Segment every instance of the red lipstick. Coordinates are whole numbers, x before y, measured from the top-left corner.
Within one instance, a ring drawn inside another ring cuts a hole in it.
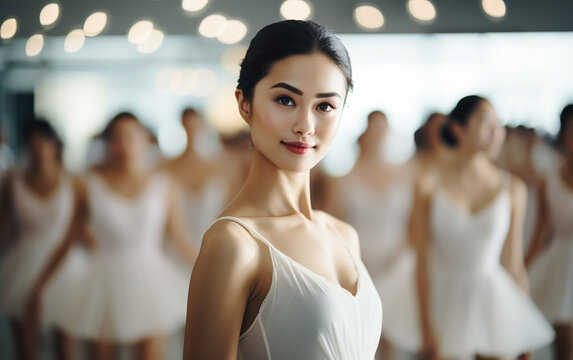
[[[314,147],[306,143],[300,142],[282,142],[283,145],[290,151],[295,154],[300,155],[306,154],[309,151]]]

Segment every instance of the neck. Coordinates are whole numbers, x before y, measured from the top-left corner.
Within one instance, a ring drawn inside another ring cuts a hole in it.
[[[61,164],[56,160],[51,161],[47,160],[48,161],[42,161],[35,163],[30,167],[29,172],[36,178],[48,179],[52,179],[60,175],[61,168]]]
[[[359,156],[356,162],[357,165],[360,166],[364,165],[369,166],[372,164],[385,165],[387,162],[385,158],[380,151],[374,150],[365,150],[361,149]]]
[[[453,159],[452,164],[452,168],[457,172],[461,174],[479,174],[483,173],[485,169],[491,166],[492,164],[488,156],[485,152],[481,151],[474,151],[476,152],[467,153],[461,152],[456,155]]]
[[[262,154],[254,149],[250,171],[245,184],[241,192],[240,196],[248,199],[249,205],[254,212],[256,216],[262,216],[277,217],[297,214],[301,215],[310,220],[313,220],[313,212],[311,207],[310,192],[310,172],[289,172],[279,169]]]
[[[141,161],[132,160],[128,160],[120,161],[122,160],[117,160],[110,163],[110,168],[114,171],[121,174],[128,175],[138,175],[144,172],[144,167]]]

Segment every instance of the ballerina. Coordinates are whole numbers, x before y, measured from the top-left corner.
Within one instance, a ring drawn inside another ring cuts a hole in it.
[[[444,358],[482,357],[495,358],[514,357],[550,343],[553,337],[553,330],[527,295],[527,279],[522,254],[522,231],[525,206],[525,185],[521,180],[499,169],[491,160],[494,154],[498,154],[503,142],[504,130],[499,123],[495,110],[489,101],[479,96],[469,96],[461,99],[450,114],[442,134],[444,141],[454,149],[451,159],[439,167],[436,178],[424,178],[417,184],[412,219],[413,236],[418,256],[417,272],[422,336],[420,340],[423,349],[433,357]]]
[[[252,40],[242,64],[236,95],[240,114],[250,127],[254,150],[250,171],[244,187],[205,234],[190,284],[184,354],[184,359],[373,359],[380,336],[382,317],[381,303],[373,283],[360,259],[358,237],[351,226],[321,211],[313,210],[310,201],[310,169],[324,157],[333,140],[340,123],[347,93],[352,83],[349,55],[339,39],[326,29],[310,21],[287,20],[269,25],[260,30]]]

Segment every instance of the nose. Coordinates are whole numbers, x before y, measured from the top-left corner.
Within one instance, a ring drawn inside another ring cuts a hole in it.
[[[292,129],[293,133],[303,137],[313,135],[315,132],[315,122],[314,118],[309,110],[301,110],[297,115],[297,117]]]

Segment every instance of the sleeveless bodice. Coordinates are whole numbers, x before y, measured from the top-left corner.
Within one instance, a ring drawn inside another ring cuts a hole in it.
[[[168,183],[166,175],[160,173],[154,175],[140,193],[133,197],[127,197],[120,194],[109,187],[100,176],[93,174],[88,175],[89,210],[91,229],[97,245],[96,251],[108,251],[115,252],[141,250],[158,250],[161,246],[163,241],[167,216],[167,187]]]
[[[239,223],[255,238],[268,246],[273,268],[272,283],[253,325],[240,337],[238,359],[373,359],[380,337],[382,321],[382,308],[379,296],[362,262],[349,250],[358,273],[357,293],[353,295],[338,284],[313,272],[277,249],[262,236],[239,219],[231,217],[224,217],[217,220],[229,220]]]
[[[52,247],[62,241],[70,221],[73,207],[73,190],[70,179],[63,175],[57,189],[48,198],[44,199],[33,193],[26,185],[22,176],[16,176],[14,179],[14,208],[16,221],[20,239],[23,242],[41,243],[41,245]]]
[[[359,180],[352,180],[348,179],[344,187],[350,190],[344,192],[343,197],[344,218],[355,227],[360,237],[361,253],[365,264],[370,271],[380,268],[380,264],[391,260],[399,248],[404,247],[406,238],[405,232],[412,203],[412,190],[409,182],[394,182],[383,191],[378,191],[371,189],[365,184]]]
[[[501,252],[508,233],[511,219],[511,200],[508,190],[504,187],[493,201],[480,211],[473,213],[460,209],[443,189],[439,189],[436,193],[432,203],[431,218],[431,228],[433,240],[433,254],[434,264],[439,267],[456,272],[461,275],[468,273],[479,273],[497,268],[500,264]]]

